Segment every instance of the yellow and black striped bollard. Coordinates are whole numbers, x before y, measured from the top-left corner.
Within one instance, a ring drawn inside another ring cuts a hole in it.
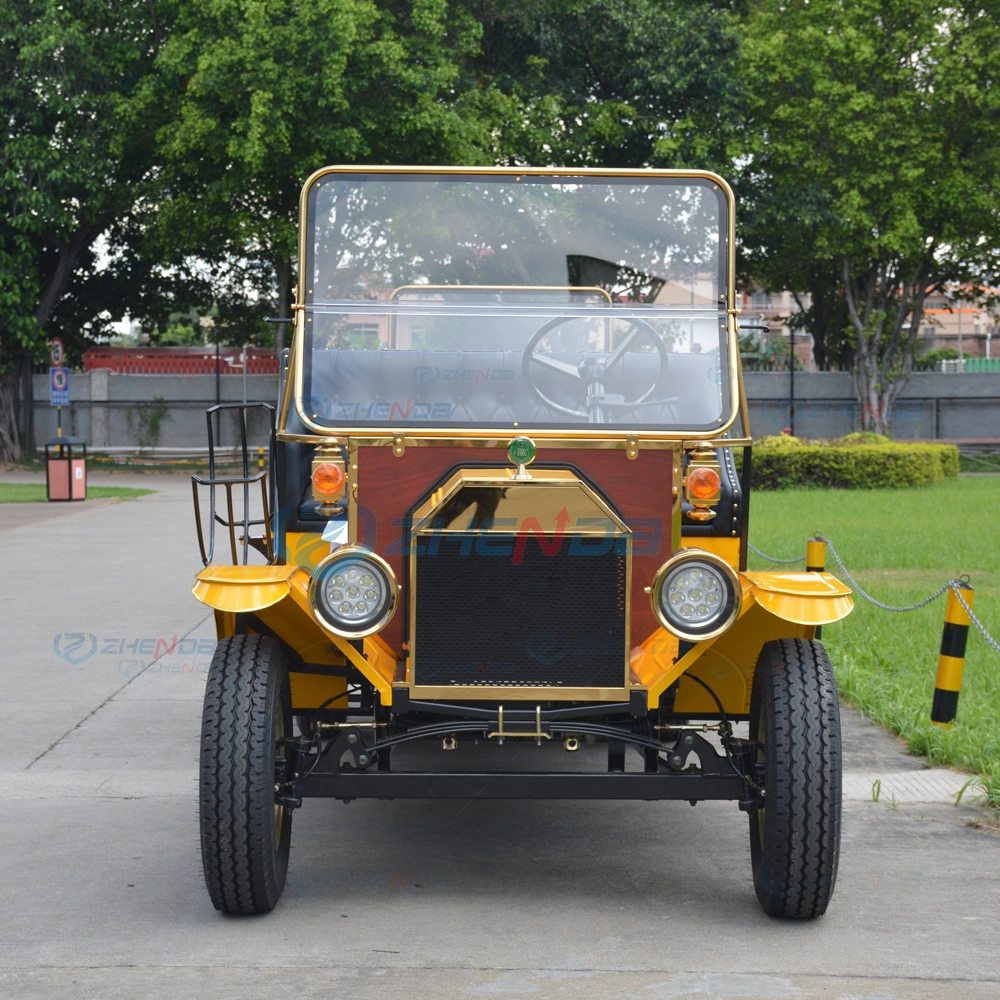
[[[265,465],[264,458],[264,448],[259,446],[258,451],[258,468],[263,469]]]
[[[931,715],[932,722],[937,725],[951,726],[956,716],[970,622],[969,616],[953,588],[948,591],[942,638]],[[971,609],[975,590],[966,584],[960,584],[965,602]]]
[[[825,572],[826,544],[823,540],[807,540],[806,572]],[[815,639],[820,639],[822,634],[822,626],[816,626],[814,634]]]

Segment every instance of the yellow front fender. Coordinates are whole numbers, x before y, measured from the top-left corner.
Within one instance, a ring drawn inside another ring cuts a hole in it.
[[[397,670],[397,654],[377,635],[364,637],[360,653],[350,641],[327,630],[313,615],[308,598],[309,574],[297,565],[270,566],[212,565],[198,574],[192,592],[196,598],[216,611],[217,634],[220,639],[233,634],[238,613],[252,613],[268,629],[294,650],[307,664],[332,666],[350,662],[369,680],[380,694],[382,704],[391,704],[392,686]],[[301,676],[293,673],[293,702],[295,678]]]
[[[814,626],[829,624],[841,620],[853,610],[852,591],[832,575],[824,572],[764,572],[752,571],[741,574],[750,584],[754,600],[773,614],[787,621]]]
[[[215,610],[236,613],[252,612],[272,606],[288,595],[291,589],[290,578],[300,568],[294,565],[243,566],[239,565],[211,565],[197,575],[192,592],[197,599]]]
[[[693,645],[681,655],[677,638],[660,628],[631,652],[631,669],[638,681],[647,687],[649,708],[658,707],[661,694],[686,673],[700,677],[716,691],[729,714],[745,714],[749,707],[750,688],[758,654],[766,641],[783,638],[813,638],[816,626],[841,620],[853,609],[852,591],[829,573],[748,572],[740,574],[743,591],[740,616],[729,629],[717,638]],[[682,683],[675,702],[676,710],[712,715],[718,712],[709,694],[695,682]]]

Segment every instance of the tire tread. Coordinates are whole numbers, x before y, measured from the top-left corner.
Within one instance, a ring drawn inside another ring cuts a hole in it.
[[[807,639],[785,639],[768,642],[762,650],[755,677],[755,705],[750,714],[767,711],[772,719],[766,756],[765,785],[766,805],[763,843],[757,842],[756,815],[751,814],[751,837],[755,887],[762,907],[771,915],[805,920],[824,914],[835,886],[840,844],[842,766],[839,707],[832,669],[823,645]]]
[[[284,857],[273,849],[274,825],[272,722],[273,700],[287,683],[281,646],[272,638],[255,635],[238,635],[220,640],[213,658],[206,687],[202,724],[200,763],[200,819],[203,868],[207,889],[216,909],[229,914],[266,913],[274,907],[284,885],[288,843],[284,844]]]

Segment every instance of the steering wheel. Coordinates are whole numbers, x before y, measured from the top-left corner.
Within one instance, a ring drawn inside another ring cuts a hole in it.
[[[522,371],[525,382],[534,395],[547,406],[564,414],[585,418],[591,423],[607,423],[607,409],[615,409],[626,412],[647,401],[662,382],[667,370],[667,351],[662,339],[653,326],[643,319],[632,319],[630,329],[621,342],[610,354],[586,354],[578,365],[558,360],[550,355],[535,353],[535,349],[543,337],[555,328],[577,317],[556,317],[544,325],[534,334],[526,346],[522,356]],[[651,341],[659,356],[659,367],[656,377],[645,393],[631,401],[626,401],[623,396],[605,393],[604,378],[622,359],[637,336]],[[581,397],[585,394],[585,409],[580,410],[562,405],[548,398],[535,384],[532,374],[532,362],[555,371],[580,383],[578,390]],[[655,401],[662,403],[676,402],[676,398]]]

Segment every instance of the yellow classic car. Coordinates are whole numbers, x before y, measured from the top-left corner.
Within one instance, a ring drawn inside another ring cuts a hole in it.
[[[214,907],[231,915],[271,911],[285,883],[293,815],[311,797],[358,798],[731,800],[748,815],[753,879],[762,908],[774,916],[810,919],[825,912],[836,879],[841,817],[840,725],[835,683],[816,629],[851,612],[850,590],[826,572],[747,572],[751,438],[740,364],[734,266],[735,202],[724,179],[702,171],[334,167],[317,171],[303,186],[294,336],[276,404],[223,404],[208,411],[211,470],[193,484],[202,561],[193,594],[214,610],[219,640],[207,683],[201,740],[201,843],[206,881]],[[218,475],[215,450],[221,434],[242,446],[242,474]],[[269,436],[269,468],[254,471],[252,442]]]

